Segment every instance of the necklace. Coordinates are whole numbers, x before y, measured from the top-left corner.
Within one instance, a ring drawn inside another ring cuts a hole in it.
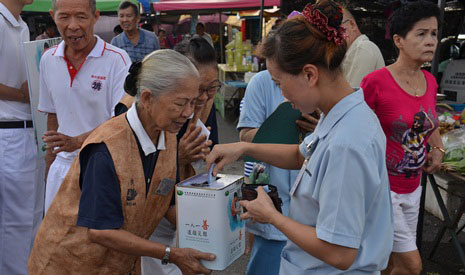
[[[404,80],[407,85],[413,90],[414,94],[415,97],[419,97],[422,91],[421,87],[416,87],[409,82],[411,81],[404,79],[406,80]]]

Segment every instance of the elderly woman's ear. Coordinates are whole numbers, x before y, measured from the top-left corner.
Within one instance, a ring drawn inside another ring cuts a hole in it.
[[[142,106],[147,107],[148,107],[147,104],[151,104],[152,102],[153,96],[152,92],[148,89],[147,90],[146,88],[142,90],[140,96],[140,102]]]

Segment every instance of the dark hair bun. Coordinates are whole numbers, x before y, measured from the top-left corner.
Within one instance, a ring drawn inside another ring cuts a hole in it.
[[[342,22],[343,18],[343,11],[340,5],[333,1],[329,0],[324,0],[320,1],[317,1],[314,5],[314,9],[318,10],[328,18],[328,26],[330,26],[337,29],[339,28]]]
[[[124,84],[124,89],[128,94],[132,96],[136,96],[137,92],[137,77],[140,71],[142,64],[141,60],[131,64],[129,71],[129,73],[126,77]]]

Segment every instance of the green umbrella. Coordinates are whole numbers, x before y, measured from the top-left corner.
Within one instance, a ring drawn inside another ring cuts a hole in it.
[[[28,5],[24,6],[24,7],[23,11],[30,12],[48,12],[52,7],[52,1],[50,0],[34,0],[33,4]],[[102,12],[117,12],[117,9],[121,1],[122,0],[97,0],[97,9],[101,11]],[[135,0],[131,0],[136,3],[138,2]]]

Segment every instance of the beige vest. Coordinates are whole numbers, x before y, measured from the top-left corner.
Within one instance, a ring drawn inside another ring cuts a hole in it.
[[[41,274],[45,275],[56,274],[136,274],[136,262],[140,257],[125,254],[90,241],[87,235],[87,228],[76,226],[81,191],[79,187],[80,164],[78,156],[74,161],[58,192],[38,230],[28,264],[30,275]],[[105,143],[112,157],[120,184],[122,205],[124,220],[123,229],[145,239],[149,237],[168,210],[173,190],[166,196],[155,195],[155,191],[163,178],[176,179],[176,138],[174,134],[165,133],[165,142],[166,150],[160,151],[152,179],[150,188],[146,197],[146,185],[137,142],[124,114],[106,122],[95,130],[88,138],[82,148],[91,143]],[[134,197],[129,195],[135,192],[138,194]]]

